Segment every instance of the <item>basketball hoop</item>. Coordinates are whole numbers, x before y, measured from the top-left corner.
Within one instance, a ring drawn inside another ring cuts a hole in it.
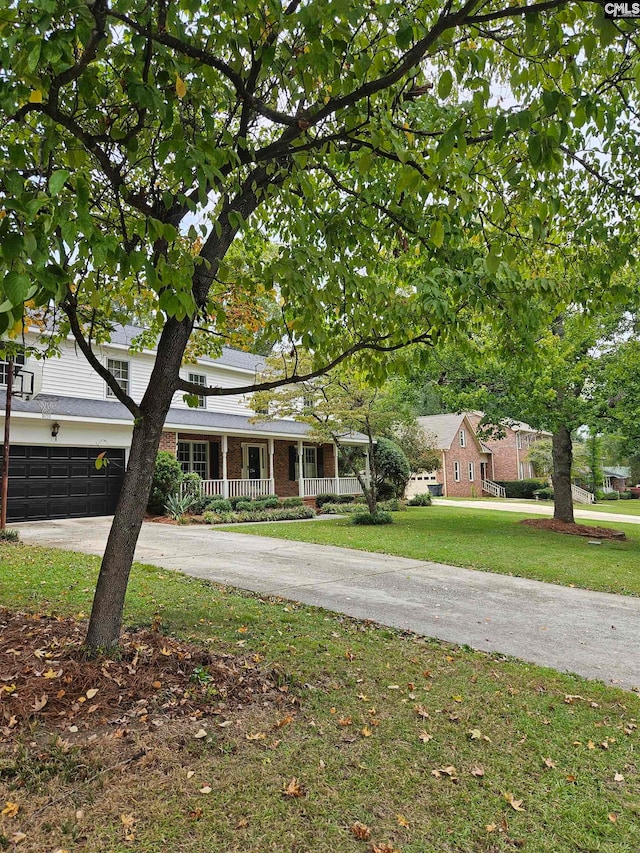
[[[51,417],[52,411],[52,401],[38,400],[38,405],[40,409],[43,418]]]

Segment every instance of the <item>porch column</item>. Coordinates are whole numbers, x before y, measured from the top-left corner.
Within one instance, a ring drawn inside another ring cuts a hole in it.
[[[228,442],[227,435],[222,435],[221,439],[222,461],[222,473],[223,485],[222,483],[223,496],[225,499],[229,497],[229,486],[227,472],[227,464]]]
[[[299,495],[302,499],[304,496],[304,462],[303,441],[299,439],[298,444],[298,462],[299,476],[298,480],[299,486]]]
[[[340,494],[339,471],[339,467],[338,448],[336,443],[334,441],[333,445],[334,459],[334,466],[335,488],[335,493],[339,495]]]
[[[268,442],[269,463],[270,485],[270,490],[272,494],[276,494],[275,483],[274,455],[274,439],[269,437]]]

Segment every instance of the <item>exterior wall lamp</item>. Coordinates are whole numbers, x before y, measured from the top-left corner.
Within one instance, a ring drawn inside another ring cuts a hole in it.
[[[51,435],[54,439],[55,438],[57,437],[60,429],[60,425],[58,422],[54,422],[51,427]]]

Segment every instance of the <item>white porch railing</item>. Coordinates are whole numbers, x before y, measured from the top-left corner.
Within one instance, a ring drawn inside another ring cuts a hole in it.
[[[573,501],[577,503],[587,504],[591,504],[595,503],[595,496],[590,492],[577,486],[572,484],[571,489]]]
[[[198,483],[182,483],[180,489],[180,494],[184,495],[187,491],[194,492],[198,487],[203,495],[209,497],[244,497],[253,499],[275,493],[275,485],[272,479],[233,479],[229,480],[217,479],[215,480],[202,480]],[[303,497],[314,497],[319,494],[326,493],[342,495],[361,494],[362,489],[356,477],[343,477],[339,478],[304,478],[303,483]]]
[[[233,479],[227,481],[229,489],[228,497],[247,497],[253,499],[275,493],[274,484],[271,479]]]
[[[506,488],[492,481],[488,480],[482,480],[482,490],[488,494],[492,495],[494,497],[502,498],[506,498]]]
[[[362,494],[362,489],[356,477],[352,477],[326,478],[305,478],[303,481],[303,497],[314,497],[320,494],[335,494],[339,495],[358,494]]]

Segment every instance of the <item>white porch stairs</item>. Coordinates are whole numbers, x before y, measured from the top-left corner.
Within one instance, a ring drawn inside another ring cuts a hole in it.
[[[482,480],[482,491],[485,492],[493,497],[502,498],[506,498],[506,488],[492,481],[488,480]]]

